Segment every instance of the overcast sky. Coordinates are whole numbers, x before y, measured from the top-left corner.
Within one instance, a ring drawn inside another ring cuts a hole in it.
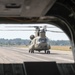
[[[46,36],[51,40],[69,40],[69,39],[66,34],[60,29],[55,26],[48,24],[19,24],[15,25],[11,24],[1,24],[0,27],[0,38],[11,39],[19,38],[24,39],[30,39],[30,35],[34,35],[33,34],[35,35],[35,31],[20,31],[21,30],[35,30],[35,28],[34,27],[32,28],[33,27],[25,28],[25,26],[31,26],[29,25],[33,26],[42,26],[45,25],[51,27],[56,27],[54,28],[47,28],[47,30],[60,31],[62,31],[64,33],[58,33],[50,32],[46,32]],[[14,31],[4,31],[6,30],[16,30]],[[19,30],[19,31],[15,31],[18,30]],[[13,27],[12,28],[12,26],[13,26]]]

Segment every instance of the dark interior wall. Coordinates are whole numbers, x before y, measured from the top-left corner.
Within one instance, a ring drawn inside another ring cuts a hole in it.
[[[70,5],[63,2],[63,3],[56,2],[54,6],[46,13],[46,16],[53,16],[58,17],[61,21],[62,19],[62,23],[64,20],[64,24],[63,25],[59,24],[56,26],[59,26],[64,32],[65,30],[65,32],[69,37],[71,41],[72,45],[72,50],[74,58],[75,61],[75,38],[74,40],[75,36],[75,16],[73,12],[73,9],[71,9],[72,7],[70,3]],[[61,22],[57,22],[55,23],[59,23]],[[66,4],[66,5],[65,6],[65,4]],[[71,32],[70,33],[70,31],[71,31]],[[71,35],[72,35],[72,36],[71,37]]]
[[[46,16],[54,16],[59,18],[63,21],[65,21],[65,24],[66,22],[71,29],[73,33],[74,35],[75,33],[75,31],[74,33],[75,25],[74,27],[75,23],[75,19],[73,13],[70,6],[69,8],[68,5],[63,4],[58,2],[56,2],[54,6],[46,13]],[[70,35],[66,29],[65,29],[65,25],[61,25],[63,26],[58,26],[60,27],[64,30],[66,30],[67,33],[70,38]],[[75,41],[74,39],[74,43],[75,45]],[[72,36],[75,37],[75,35]],[[64,2],[65,0],[62,1]],[[61,0],[59,0],[59,1],[60,1]]]

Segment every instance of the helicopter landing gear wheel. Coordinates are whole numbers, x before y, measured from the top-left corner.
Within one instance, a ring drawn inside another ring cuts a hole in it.
[[[50,54],[50,51],[47,51],[47,54]]]
[[[30,49],[29,52],[30,54]]]
[[[29,53],[34,53],[34,50],[29,50]]]
[[[31,53],[34,53],[34,50],[31,50]]]
[[[46,55],[46,51],[45,49],[45,53]]]

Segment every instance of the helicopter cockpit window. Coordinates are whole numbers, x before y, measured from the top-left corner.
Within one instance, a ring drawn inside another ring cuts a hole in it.
[[[0,63],[19,63],[27,61],[36,61],[34,62],[39,61],[56,61],[58,63],[62,63],[69,62],[67,63],[71,62],[70,63],[74,62],[73,58],[71,45],[70,40],[66,34],[65,35],[64,31],[54,25],[50,24],[46,24],[45,23],[41,24],[1,24],[0,27]],[[39,32],[39,36],[38,34]]]
[[[40,37],[39,42],[47,42],[47,39],[45,38],[41,38]]]
[[[38,41],[42,43],[46,43],[51,44],[48,42],[50,42],[48,38],[47,37],[45,38],[39,38]]]

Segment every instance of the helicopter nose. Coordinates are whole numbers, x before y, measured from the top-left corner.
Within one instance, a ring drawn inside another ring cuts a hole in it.
[[[39,45],[40,48],[47,48],[47,45],[43,46],[45,45]]]

